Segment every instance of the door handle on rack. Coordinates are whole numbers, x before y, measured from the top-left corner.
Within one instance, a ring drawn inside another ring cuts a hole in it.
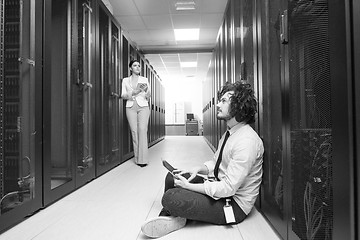
[[[31,169],[30,171],[31,163],[31,159],[27,156],[23,157],[23,159],[28,163],[29,167],[29,173],[25,176],[20,176],[18,179],[18,185],[20,188],[27,187],[31,186],[32,182],[33,184],[35,180],[35,177],[31,177]]]
[[[115,97],[119,97],[119,94],[115,93],[117,92],[113,92],[112,91],[111,96]]]
[[[281,16],[280,33],[281,44],[287,44],[289,40],[288,37],[288,11],[286,10],[284,10],[283,14]]]
[[[18,61],[21,63],[25,62],[34,67],[35,67],[35,61],[31,59],[20,57],[19,56]]]
[[[88,11],[92,13],[92,8],[86,3],[83,3],[82,5],[84,8],[90,10]]]
[[[88,88],[92,88],[93,86],[91,83],[87,82],[83,82],[82,85],[87,87]]]

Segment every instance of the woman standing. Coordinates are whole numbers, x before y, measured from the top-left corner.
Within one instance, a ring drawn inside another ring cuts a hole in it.
[[[126,115],[131,129],[134,151],[134,160],[137,165],[141,167],[145,167],[148,163],[147,155],[148,149],[148,145],[147,134],[148,124],[150,113],[149,105],[148,101],[151,95],[149,83],[147,78],[140,76],[141,67],[139,60],[130,60],[129,67],[131,75],[128,77],[123,79],[122,84],[122,92],[121,97],[127,100],[126,105]]]

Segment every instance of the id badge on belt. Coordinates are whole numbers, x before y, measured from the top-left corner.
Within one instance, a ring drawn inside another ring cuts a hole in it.
[[[226,222],[227,223],[236,223],[235,218],[232,206],[230,204],[231,199],[226,199],[226,203],[224,207],[223,206]]]

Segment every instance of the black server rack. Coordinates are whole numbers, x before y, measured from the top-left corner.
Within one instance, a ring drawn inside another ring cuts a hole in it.
[[[12,209],[20,199],[12,204],[7,204],[6,194],[12,193],[15,189],[15,193],[21,191],[17,183],[17,180],[19,176],[20,166],[19,155],[20,157],[20,138],[18,130],[19,125],[18,124],[20,113],[20,83],[19,79],[20,71],[20,65],[18,59],[20,55],[20,1],[6,1],[4,4],[2,31],[3,30],[2,36],[4,36],[2,54],[2,79],[1,94],[2,98],[1,105],[1,143],[2,147],[0,159],[2,168],[1,189],[2,200],[1,203],[1,212],[2,214]],[[25,198],[30,192],[30,188],[28,191],[24,190],[21,198]],[[14,194],[16,198],[20,198],[20,195]]]
[[[103,7],[99,7],[98,11],[99,21],[99,44],[98,42],[99,60],[98,66],[99,68],[97,82],[97,106],[96,110],[98,111],[96,115],[97,117],[96,123],[97,127],[97,138],[100,144],[97,144],[98,174],[107,170],[100,171],[100,169],[107,168],[106,166],[112,161],[112,157],[111,150],[108,148],[112,145],[109,142],[109,131],[108,133],[110,121],[108,105],[109,107],[109,87],[108,82],[110,78],[110,72],[109,74],[110,64],[110,59],[109,55],[110,47],[110,22],[109,17],[107,13],[107,9]]]
[[[41,107],[39,99],[37,87],[41,85],[41,77],[39,61],[41,54],[41,41],[35,42],[34,36],[40,32],[42,28],[36,28],[35,24],[42,20],[34,15],[41,8],[41,4],[34,1],[2,0],[0,4],[0,100],[0,232],[38,209],[41,205],[42,186],[41,181],[41,155],[39,141],[41,134],[41,120],[37,114]]]
[[[122,136],[123,148],[123,157],[124,159],[128,159],[132,157],[133,155],[133,149],[131,135],[130,128],[127,122],[125,104],[126,106],[126,100],[123,100],[122,103],[123,109],[122,107],[123,122],[123,126],[122,130],[123,134]],[[129,69],[128,64],[130,62],[129,47],[129,43],[125,36],[123,36],[122,51],[123,54],[122,57],[123,73],[122,78],[123,78],[127,77],[129,73]]]
[[[76,142],[75,124],[74,119],[76,108],[72,103],[77,89],[74,79],[75,74],[72,74],[76,61],[75,56],[76,48],[74,44],[75,39],[77,40],[75,33],[71,31],[76,23],[76,19],[74,15],[76,7],[74,1],[68,0],[64,1],[58,0],[51,0],[44,3],[45,14],[44,17],[44,40],[43,71],[44,75],[43,90],[43,127],[44,131],[43,138],[43,162],[44,170],[43,174],[44,184],[44,204],[47,205],[58,199],[62,196],[74,190],[75,186],[76,171],[75,167],[76,157],[74,146]]]
[[[356,13],[360,12],[360,2],[359,1],[353,3],[352,13],[353,17],[353,21],[352,30],[354,38],[354,42],[360,42],[360,30],[357,25],[360,21],[360,15]],[[352,59],[354,66],[360,66],[360,44],[355,45],[353,51],[357,54],[354,54],[354,58]],[[355,148],[357,149],[355,157],[358,160],[360,156],[360,130],[358,127],[355,132],[356,136],[356,143]],[[355,122],[360,122],[360,100],[357,94],[355,97],[355,114],[356,118]],[[358,207],[360,204],[360,178],[357,178],[356,188],[357,194],[357,205]],[[354,79],[360,79],[360,68],[356,68],[354,71]],[[359,81],[356,81],[354,87],[356,93],[360,91],[360,86]],[[360,171],[360,166],[358,163],[356,166],[356,172],[359,173]],[[360,229],[360,222],[358,221],[355,227],[356,229]],[[360,216],[360,208],[357,207],[356,211],[357,211],[357,216]],[[359,234],[357,231],[357,237]]]
[[[153,128],[152,126],[153,122],[152,117],[153,115],[151,114],[152,112],[152,105],[153,99],[150,99],[149,103],[150,115],[149,119],[148,128],[148,144],[150,144],[152,140],[151,141]],[[150,84],[150,88],[152,93],[153,93],[153,81],[151,77],[150,72],[149,66],[147,63],[145,66],[145,76],[147,77]]]
[[[77,2],[77,12],[76,19],[77,25],[77,40],[74,38],[74,52],[78,55],[74,57],[76,69],[72,70],[76,73],[75,83],[76,81],[74,104],[77,108],[74,119],[77,127],[75,128],[77,145],[76,152],[76,185],[81,186],[95,177],[95,143],[94,139],[95,133],[95,76],[95,5],[94,1],[88,0],[81,0]]]
[[[96,64],[98,71],[96,82],[96,150],[97,161],[96,176],[100,175],[122,162],[120,139],[120,130],[119,126],[120,122],[120,116],[119,100],[120,94],[118,84],[119,84],[120,68],[120,29],[114,18],[103,3],[99,3],[97,11],[98,11],[98,20],[97,24],[98,28],[98,41],[96,46],[99,56],[97,64]]]
[[[119,92],[120,76],[120,59],[121,54],[120,47],[120,28],[112,21],[111,36],[111,79],[109,84],[110,86],[110,113],[111,123],[110,127],[112,151],[114,158],[118,160],[121,159],[121,150],[120,129],[119,125],[121,120],[120,115],[119,101],[121,96],[121,92]]]
[[[0,232],[22,220],[26,216],[52,203],[133,156],[131,136],[125,114],[125,105],[121,98],[121,78],[127,76],[129,60],[136,58],[141,60],[143,71],[151,81],[153,92],[152,101],[156,113],[152,112],[152,123],[149,129],[149,146],[163,139],[165,132],[164,116],[159,114],[164,96],[155,96],[155,91],[160,94],[163,87],[160,79],[145,57],[133,45],[122,32],[121,27],[102,2],[98,0],[51,0],[47,1],[27,0],[0,0],[0,147]]]
[[[358,15],[352,13],[359,11],[359,5],[352,1],[272,1],[229,0],[219,33],[208,77],[204,84],[204,98],[203,102],[204,124],[204,135],[211,147],[215,149],[222,127],[215,117],[216,93],[225,81],[243,80],[251,83],[258,99],[258,109],[257,122],[253,125],[264,141],[265,151],[263,168],[264,172],[260,198],[256,205],[283,239],[358,239],[357,221],[358,203],[356,196],[357,163],[354,155],[355,137],[354,132],[358,125],[353,120],[358,118],[358,100],[354,109],[353,103],[357,99],[355,87],[359,86],[353,74],[359,73],[356,65],[359,55],[358,46],[359,32],[356,27]],[[229,61],[236,62],[233,66]]]

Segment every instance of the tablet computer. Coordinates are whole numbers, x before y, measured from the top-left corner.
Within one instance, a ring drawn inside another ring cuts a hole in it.
[[[175,170],[176,170],[172,165],[165,160],[162,160],[163,165],[168,171],[174,175],[173,172]]]
[[[147,91],[147,84],[145,83],[139,83],[138,82],[137,89],[145,91]]]
[[[174,178],[178,179],[178,176],[175,175],[179,173],[176,168],[175,168],[169,163],[165,160],[162,160],[163,165],[174,177]],[[187,179],[190,177],[190,173],[186,173],[181,175]],[[198,174],[197,175],[197,176],[201,177],[205,180],[204,181],[208,178],[206,178]],[[174,173],[175,170],[177,173]]]

